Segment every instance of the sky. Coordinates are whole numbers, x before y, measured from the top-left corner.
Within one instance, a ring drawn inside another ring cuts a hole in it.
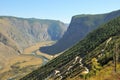
[[[46,19],[50,19],[59,20],[63,22],[68,23],[71,21],[72,16],[80,14],[96,14],[107,13],[115,10],[119,10],[120,8],[120,0],[0,0],[0,16],[11,16],[27,18],[31,18]]]

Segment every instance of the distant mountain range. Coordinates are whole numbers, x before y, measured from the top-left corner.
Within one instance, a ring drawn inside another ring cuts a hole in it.
[[[10,60],[8,59],[14,56],[16,56],[22,53],[25,48],[30,46],[38,42],[45,41],[50,41],[48,40],[56,41],[60,39],[63,35],[67,28],[67,25],[60,21],[52,20],[46,20],[31,18],[21,18],[9,16],[0,16],[0,67],[5,64],[5,60]]]
[[[79,15],[73,16],[70,24],[67,30],[61,39],[57,41],[57,43],[51,46],[41,48],[40,51],[50,54],[56,54],[61,52],[71,47],[77,43],[77,42],[81,40],[90,32],[97,28],[101,25],[111,20],[112,19],[116,18],[116,17],[120,16],[120,10],[116,11],[114,11],[109,13],[103,14],[90,15],[86,15],[82,14],[84,15]]]
[[[96,80],[99,78],[95,79],[94,78],[95,77],[100,75],[96,74],[100,72],[99,71],[104,69],[106,67],[110,67],[112,64],[112,68],[108,68],[106,71],[102,72],[101,76],[100,77],[101,80],[116,80],[120,78],[118,77],[113,75],[117,74],[119,77],[119,73],[120,67],[118,68],[118,72],[114,74],[113,73],[113,65],[112,61],[117,59],[119,61],[120,61],[120,55],[118,52],[120,48],[120,17],[114,18],[116,19],[111,20],[105,24],[103,24],[98,28],[89,33],[85,38],[80,41],[75,45],[69,49],[67,50],[62,54],[49,62],[45,65],[34,71],[21,79],[19,80],[43,80],[47,79],[54,80],[85,80],[86,78],[90,79],[92,76],[93,78],[92,80]],[[86,71],[87,71],[86,73],[82,74],[82,73]],[[108,72],[109,74],[110,75],[106,76]],[[105,76],[103,77],[101,77],[103,75]],[[110,62],[111,60],[111,63],[108,62]],[[106,65],[108,66],[103,66]],[[106,75],[103,74],[105,74],[106,72]],[[115,13],[114,11],[113,13]],[[106,19],[108,19],[107,17]],[[110,72],[111,70],[111,74]],[[120,65],[119,63],[118,64]],[[82,78],[84,79],[81,79]]]
[[[7,41],[9,39],[16,43],[20,48],[24,48],[27,47],[32,44],[37,42],[49,40],[59,40],[62,36],[66,30],[67,28],[66,24],[63,23],[63,22],[52,20],[44,20],[40,19],[28,18],[29,19],[25,18],[20,18],[8,16],[0,16],[0,31],[1,35],[0,39],[2,36],[7,37],[6,40]],[[5,40],[2,40],[3,39],[2,37],[1,41],[2,42],[5,44]]]

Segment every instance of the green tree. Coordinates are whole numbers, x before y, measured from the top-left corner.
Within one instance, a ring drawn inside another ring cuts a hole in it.
[[[99,64],[96,58],[94,58],[90,61],[92,62],[91,67],[91,73],[96,75],[97,73],[101,68],[100,62]]]

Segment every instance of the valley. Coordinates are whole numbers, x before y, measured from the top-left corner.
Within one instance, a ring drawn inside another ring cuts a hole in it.
[[[72,47],[67,50],[57,57],[51,60],[46,64],[41,67],[40,67],[29,74],[20,79],[21,80],[43,80],[47,79],[50,80],[119,80],[120,78],[120,56],[120,16],[118,17],[113,19],[104,24],[103,24],[98,28],[89,33],[83,40],[81,40],[76,44]]]
[[[0,11],[0,80],[120,80],[120,0],[93,0],[89,1],[85,0],[0,0]]]
[[[63,36],[63,37],[58,40],[55,44],[51,46],[43,47],[42,46],[41,51],[49,54],[56,54],[64,51],[65,50],[70,48],[81,40],[84,39],[87,35],[88,34],[98,28],[103,24],[106,24],[104,23],[108,22],[113,19],[118,17],[119,15],[120,17],[120,10],[116,10],[118,11],[113,11],[108,13],[100,14],[84,14],[72,16],[70,24],[66,32]]]
[[[43,41],[45,42],[40,42],[33,45],[25,49],[24,50],[22,54],[13,56],[9,59],[5,61],[1,60],[4,64],[5,65],[1,65],[0,74],[0,79],[4,80],[9,79],[7,80],[12,79],[19,79],[27,74],[41,66],[46,64],[49,60],[53,59],[53,56],[51,55],[46,54],[39,51],[39,48],[44,46],[48,46],[53,44],[56,42],[54,41]]]
[[[32,46],[28,47],[29,48],[24,49],[23,54],[33,54],[34,56],[34,54],[43,56],[50,60],[54,57],[51,55],[46,54],[41,52],[40,51],[39,49],[41,48],[39,47],[50,46],[56,42],[54,41],[44,41],[42,42],[37,43]]]
[[[120,43],[120,10],[117,10],[112,12],[101,14],[87,14],[75,15],[73,16],[69,25],[58,20],[41,19],[33,18],[23,18],[11,16],[0,16],[0,80],[98,80],[96,79],[103,80],[119,80],[120,78]]]
[[[56,56],[53,56],[43,53],[39,51],[39,48],[45,46],[49,46],[53,44],[62,37],[67,28],[67,24],[64,23],[58,20],[41,19],[31,18],[23,18],[11,16],[0,16],[0,80],[13,79],[19,79],[29,73],[41,66],[46,64],[49,60],[53,59]]]

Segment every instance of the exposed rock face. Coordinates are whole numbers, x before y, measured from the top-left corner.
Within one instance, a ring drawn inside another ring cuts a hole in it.
[[[113,63],[112,63],[114,59],[114,55],[118,56],[117,57],[116,59],[120,58],[119,54],[120,42],[120,16],[108,22],[103,25],[102,25],[97,29],[88,34],[84,39],[80,41],[75,45],[68,50],[64,52],[64,53],[50,61],[45,65],[39,68],[31,73],[20,79],[21,80],[28,80],[30,79],[43,80],[47,78],[49,79],[49,78],[53,80],[57,80],[61,78],[61,76],[63,80],[70,80],[68,79],[74,80],[78,80],[84,77],[79,75],[84,75],[88,73],[89,73],[89,75],[92,75],[86,78],[90,78],[93,77],[92,79],[96,80],[99,78],[97,77],[94,79],[94,78],[96,74],[96,71],[98,71],[98,73],[102,71],[99,70],[103,70],[104,72],[102,72],[103,76],[107,73],[105,73],[107,71],[108,74],[108,67],[110,68],[110,66],[113,67]],[[109,79],[110,79],[113,77],[114,80],[115,78],[112,74]],[[105,69],[106,65],[108,65],[106,71],[105,72]],[[110,70],[110,75],[113,71],[113,69]],[[108,79],[108,77],[104,78],[102,80]],[[99,66],[101,65],[105,67],[103,67]],[[115,79],[117,80],[118,79],[119,77]],[[90,72],[88,71],[92,71],[92,73]],[[116,64],[119,65],[119,64],[120,63]],[[118,68],[117,70],[119,70]],[[101,73],[99,74],[101,75]]]
[[[20,74],[14,73],[14,70],[10,67],[15,64],[14,61],[15,57],[16,59],[16,63],[20,63],[21,61],[25,61],[26,58],[28,58],[28,62],[34,61],[35,60],[36,62],[37,58],[36,56],[36,58],[33,56],[29,56],[19,55],[23,53],[23,49],[32,45],[35,43],[42,41],[52,40],[59,40],[63,35],[67,28],[66,24],[63,23],[59,21],[51,20],[43,20],[30,18],[30,19],[21,18],[13,17],[4,16],[0,16],[0,76],[1,79],[4,74],[4,78],[7,74],[9,74],[15,75],[15,74],[19,75]],[[11,72],[9,73],[9,68]],[[29,58],[33,58],[29,60]],[[29,66],[24,66],[26,67],[30,66],[28,65]],[[38,59],[38,60],[42,60],[40,59]]]
[[[105,14],[91,15],[79,15],[73,16],[70,24],[66,32],[63,36],[57,43],[52,46],[44,47],[40,49],[41,51],[49,54],[55,54],[63,51],[66,50],[66,49],[71,47],[86,36],[87,34],[100,26],[100,25],[105,23],[111,20],[112,19],[117,17],[120,16],[120,10],[117,10],[119,11],[115,11],[110,13]]]
[[[8,43],[6,41],[10,39],[11,40],[16,44],[22,49],[29,46],[29,45],[33,45],[31,44],[42,41],[51,40],[59,40],[63,35],[67,28],[66,24],[63,23],[59,21],[51,20],[44,20],[31,18],[25,19],[27,18],[22,18],[2,16],[0,18],[0,32],[1,34],[2,32],[4,36],[5,34],[7,38],[3,37],[0,33],[0,42],[1,41],[1,39],[4,44]]]

